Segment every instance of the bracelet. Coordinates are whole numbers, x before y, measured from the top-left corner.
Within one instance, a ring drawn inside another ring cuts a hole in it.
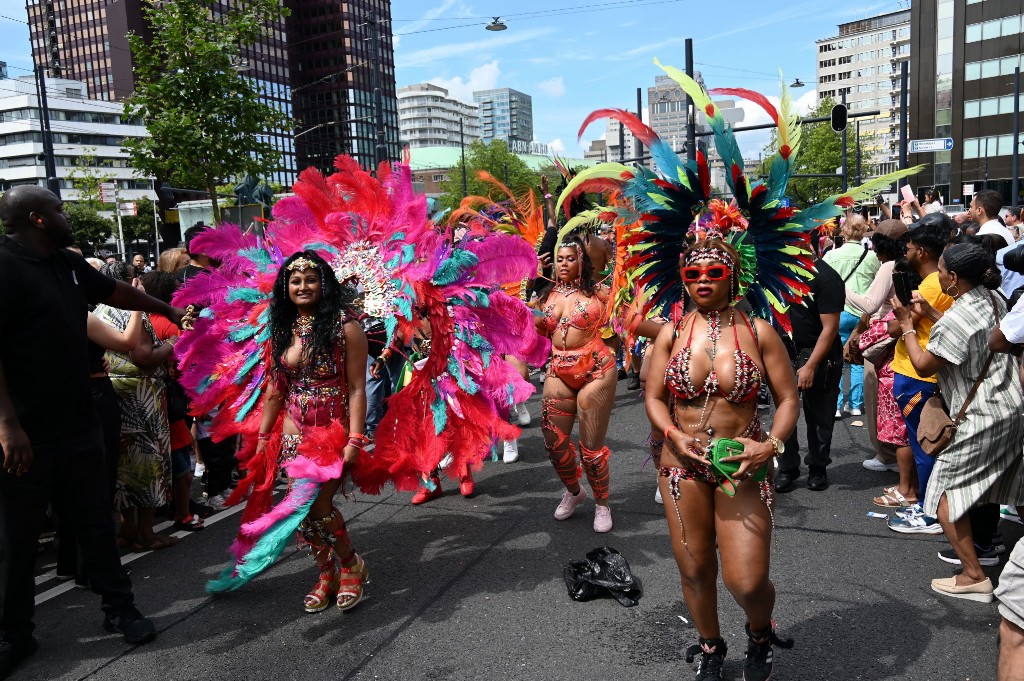
[[[359,433],[349,435],[348,445],[354,446],[362,451],[366,445],[370,443],[370,439],[366,435]]]
[[[911,334],[916,335],[916,332],[917,333],[915,329],[911,329],[911,330],[906,331],[901,334],[901,338]]]
[[[272,434],[270,433],[264,433],[260,432],[257,437],[258,441],[268,441],[272,438]]]
[[[664,439],[666,441],[670,441],[669,434],[672,431],[680,432],[678,428],[674,426],[670,426],[665,429],[663,433]]]

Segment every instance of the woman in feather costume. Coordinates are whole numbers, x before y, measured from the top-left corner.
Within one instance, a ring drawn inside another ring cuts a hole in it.
[[[764,108],[778,126],[778,149],[765,182],[747,180],[736,140],[707,91],[682,72],[657,62],[707,118],[733,200],[729,204],[713,195],[707,158],[699,151],[685,163],[651,129],[624,110],[599,110],[586,119],[580,133],[596,118],[611,117],[628,126],[649,149],[658,171],[610,163],[581,171],[563,192],[562,201],[581,191],[613,183],[631,205],[618,209],[643,224],[627,237],[630,277],[645,290],[645,309],[672,319],[655,341],[645,402],[653,431],[664,436],[659,479],[671,541],[680,573],[684,597],[701,639],[687,651],[688,662],[699,654],[697,680],[721,679],[727,647],[719,629],[716,585],[720,552],[724,584],[748,615],[744,681],[763,681],[773,674],[773,646],[791,647],[776,636],[772,619],[776,591],[768,575],[772,529],[770,467],[795,425],[799,410],[793,373],[781,339],[764,319],[772,318],[788,333],[787,305],[802,303],[813,267],[807,234],[817,225],[917,168],[885,176],[799,212],[781,205],[801,137],[788,93],[784,88],[780,112],[764,96],[745,90],[720,90],[711,92],[748,98]],[[765,380],[778,404],[773,424],[763,430],[757,416],[757,389]],[[722,437],[743,443],[742,453],[721,460],[738,468],[732,474],[712,464],[712,454]],[[760,319],[750,319],[733,306],[745,295]]]

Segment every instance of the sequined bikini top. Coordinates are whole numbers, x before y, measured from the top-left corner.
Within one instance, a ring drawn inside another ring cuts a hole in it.
[[[713,395],[722,396],[730,403],[741,403],[756,398],[761,385],[762,377],[757,363],[747,354],[740,349],[737,324],[733,323],[735,347],[733,354],[735,365],[735,382],[731,391],[726,392],[721,388],[716,369],[712,366],[708,377],[699,387],[693,384],[690,373],[691,347],[694,326],[699,315],[694,312],[691,316],[690,332],[685,346],[671,358],[666,369],[666,385],[672,394],[683,400],[692,400],[704,395],[707,389]],[[739,313],[733,313],[743,319],[753,338],[757,341],[757,335],[748,317]],[[685,322],[680,322],[673,337],[678,336],[678,328]]]

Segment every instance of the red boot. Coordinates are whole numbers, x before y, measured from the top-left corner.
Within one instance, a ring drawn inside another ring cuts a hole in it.
[[[414,495],[411,501],[412,505],[420,505],[426,503],[442,496],[443,492],[439,477],[435,476],[431,476],[429,480],[433,483],[433,489],[430,489],[425,482],[423,487]]]

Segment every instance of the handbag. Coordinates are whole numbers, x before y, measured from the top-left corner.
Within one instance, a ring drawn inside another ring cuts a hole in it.
[[[865,359],[859,345],[860,333],[852,333],[843,347],[843,361],[852,365],[863,365]]]
[[[938,393],[931,396],[922,407],[921,416],[917,431],[917,439],[923,451],[930,456],[936,456],[946,449],[952,441],[957,429],[988,371],[995,354],[990,351],[979,376],[974,383],[955,419],[951,419],[945,404]],[[992,300],[997,326],[999,322],[999,313],[994,298]]]
[[[880,369],[892,358],[897,339],[891,338],[884,338],[862,350],[861,353],[864,360],[871,363],[877,370]]]

